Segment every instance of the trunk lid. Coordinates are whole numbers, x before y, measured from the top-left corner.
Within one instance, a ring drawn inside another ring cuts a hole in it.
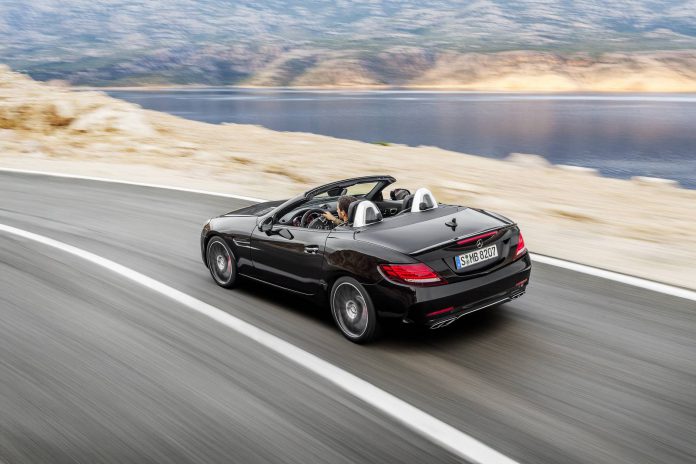
[[[399,251],[427,264],[449,281],[455,281],[470,275],[489,271],[499,267],[509,261],[517,243],[517,228],[513,222],[493,213],[464,207],[442,205],[436,209],[415,213],[409,213],[385,219],[380,223],[368,227],[356,234],[356,239],[370,242]],[[467,265],[457,268],[458,257],[472,253],[471,257],[463,257],[461,263],[465,260]]]
[[[393,249],[409,255],[418,255],[431,248],[436,248],[473,234],[498,228],[511,224],[502,219],[475,209],[444,205],[435,209],[414,213],[407,213],[393,217],[385,218],[382,222],[368,226],[356,234],[356,239],[373,243]],[[456,227],[451,228],[453,218],[456,222]]]

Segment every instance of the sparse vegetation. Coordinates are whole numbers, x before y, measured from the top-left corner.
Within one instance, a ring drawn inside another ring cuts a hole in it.
[[[281,165],[272,164],[267,166],[263,167],[263,171],[270,174],[273,174],[285,177],[293,181],[300,184],[305,184],[309,181],[306,177],[291,171]]]

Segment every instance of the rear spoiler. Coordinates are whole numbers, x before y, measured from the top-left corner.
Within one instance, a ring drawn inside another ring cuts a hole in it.
[[[482,230],[474,233],[458,237],[423,248],[409,253],[409,255],[414,256],[437,249],[442,248],[448,245],[453,245],[460,241],[464,241],[475,238],[480,236],[489,234],[493,232],[490,236],[505,232],[517,226],[517,223],[510,223],[509,225]]]

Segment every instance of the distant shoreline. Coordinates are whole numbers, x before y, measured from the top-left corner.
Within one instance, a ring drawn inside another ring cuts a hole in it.
[[[395,50],[376,55],[309,49],[290,50],[256,67],[250,65],[231,75],[205,74],[205,67],[193,64],[160,70],[147,69],[127,74],[117,73],[109,67],[93,69],[86,65],[69,64],[65,72],[51,72],[36,63],[31,74],[34,78],[57,79],[56,83],[81,81],[83,89],[124,90],[227,87],[257,89],[278,89],[344,91],[391,90],[398,89],[418,91],[530,92],[549,93],[570,92],[627,93],[696,93],[696,49],[662,50],[639,52],[604,52],[597,54],[586,52],[571,53],[518,50],[486,53],[474,52],[441,51],[428,53],[422,50],[399,51]],[[258,59],[264,55],[250,54]],[[190,84],[175,84],[179,80]]]
[[[185,85],[153,85],[131,86],[70,86],[71,89],[81,91],[182,91],[225,89],[238,90],[300,91],[313,92],[370,92],[439,93],[493,94],[521,94],[578,95],[582,94],[593,95],[629,94],[648,95],[676,95],[683,94],[696,95],[696,89],[679,91],[674,90],[654,91],[620,90],[529,90],[482,89],[478,90],[454,86],[450,87],[444,86],[300,86],[264,86],[242,85],[208,85],[189,84]]]

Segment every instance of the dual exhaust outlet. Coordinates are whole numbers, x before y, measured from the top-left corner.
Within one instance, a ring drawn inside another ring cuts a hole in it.
[[[503,303],[514,300],[520,297],[526,293],[522,290],[511,295],[505,298],[478,308],[476,308],[466,312],[442,321],[437,322],[428,328],[432,330],[443,328],[448,326],[454,322],[458,319],[466,315],[488,307]]]
[[[444,321],[438,322],[429,327],[432,330],[439,329],[447,326],[451,324],[456,321],[459,317],[454,317]]]

